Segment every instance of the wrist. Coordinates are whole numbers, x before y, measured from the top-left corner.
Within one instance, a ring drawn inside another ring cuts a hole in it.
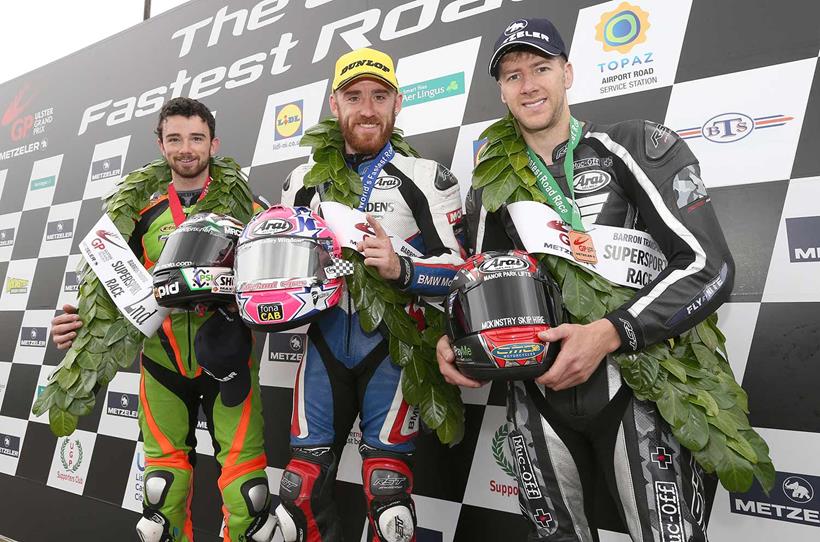
[[[592,324],[597,326],[602,335],[602,341],[606,349],[607,353],[613,353],[621,347],[622,341],[618,332],[614,325],[607,318],[601,318]]]

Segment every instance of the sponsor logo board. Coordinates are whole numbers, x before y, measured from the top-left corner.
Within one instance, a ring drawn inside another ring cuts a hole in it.
[[[730,509],[732,513],[759,517],[772,520],[796,523],[809,526],[820,527],[820,496],[816,493],[820,486],[820,477],[799,473],[783,472],[777,471],[774,487],[768,495],[755,483],[751,490],[745,493],[729,493]]]

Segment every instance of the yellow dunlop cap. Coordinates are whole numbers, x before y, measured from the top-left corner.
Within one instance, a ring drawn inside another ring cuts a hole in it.
[[[390,56],[382,52],[368,48],[361,48],[342,55],[336,62],[332,91],[333,92],[360,77],[367,76],[378,78],[399,92],[399,87],[393,62]]]

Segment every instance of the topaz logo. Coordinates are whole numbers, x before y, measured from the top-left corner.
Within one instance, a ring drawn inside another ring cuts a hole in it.
[[[635,46],[646,41],[646,32],[651,26],[648,19],[649,13],[636,6],[623,2],[613,11],[605,12],[596,26],[596,32],[595,39],[602,43],[604,51],[615,51],[625,55]]]
[[[506,255],[502,256],[496,256],[484,262],[479,266],[479,270],[484,273],[492,273],[506,271],[515,271],[524,270],[529,268],[529,262],[519,257],[510,255]]]
[[[814,496],[814,488],[808,481],[801,477],[797,476],[790,476],[783,481],[782,489],[787,498],[796,503],[800,504],[804,504],[812,500]]]
[[[510,24],[505,30],[505,35],[509,36],[515,33],[526,29],[528,25],[528,20],[520,19]]]
[[[794,263],[811,262],[816,262],[820,261],[820,216],[813,217],[804,217],[788,218],[785,220],[786,224],[790,262]]]
[[[256,234],[275,235],[291,231],[293,229],[293,225],[288,221],[284,219],[274,218],[276,219],[270,219],[263,222],[254,228],[253,233]]]
[[[274,140],[276,141],[301,135],[303,131],[303,99],[286,104],[280,105],[275,108],[275,131]]]
[[[574,177],[573,186],[575,192],[583,194],[594,192],[603,188],[609,184],[611,180],[610,174],[601,170],[592,170],[580,173]]]

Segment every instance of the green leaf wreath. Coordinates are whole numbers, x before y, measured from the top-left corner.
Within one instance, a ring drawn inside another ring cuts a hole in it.
[[[415,320],[404,309],[412,299],[411,295],[400,291],[386,281],[371,267],[364,265],[362,254],[346,247],[342,252],[345,259],[354,263],[354,273],[346,278],[347,287],[356,306],[362,328],[368,332],[375,331],[383,323],[389,329],[389,352],[394,362],[402,368],[402,388],[404,397],[409,404],[420,407],[421,417],[430,428],[434,429],[442,443],[454,444],[460,441],[464,433],[464,410],[459,388],[445,383],[438,369],[435,356],[435,346],[439,337],[444,334],[444,314],[430,307],[425,312],[426,328],[419,333]],[[344,141],[336,119],[331,118],[323,121],[306,131],[300,144],[311,147],[314,164],[303,180],[306,187],[325,185],[324,199],[357,208],[363,190],[361,177],[346,164],[344,157]],[[403,139],[400,131],[395,130],[391,137],[392,146],[400,154],[417,157],[418,153]]]
[[[623,377],[638,399],[654,401],[660,413],[682,445],[691,450],[697,462],[708,472],[716,472],[723,486],[730,491],[741,492],[749,490],[755,477],[766,492],[773,487],[775,472],[766,443],[749,425],[747,395],[735,380],[728,362],[724,336],[717,326],[717,315],[713,314],[700,324],[679,336],[636,352],[614,356]],[[528,165],[526,147],[513,117],[509,114],[485,130],[481,137],[489,139],[474,172],[473,187],[483,189],[482,202],[489,212],[497,211],[503,204],[519,201],[546,202]],[[634,296],[634,290],[616,285],[565,259],[543,254],[542,258],[561,287],[565,305],[573,323],[587,324],[618,308]]]
[[[51,376],[48,384],[33,405],[32,412],[36,415],[41,415],[48,411],[51,430],[57,436],[71,435],[76,429],[79,417],[91,413],[96,401],[96,391],[109,383],[119,369],[130,366],[141,348],[144,337],[119,311],[102,284],[86,262],[82,261],[78,269],[80,280],[78,303],[78,313],[83,324],[65,357]],[[119,183],[117,191],[103,201],[103,208],[126,240],[130,238],[142,211],[155,193],[166,193],[171,174],[167,161],[161,159],[131,173]],[[194,205],[190,212],[213,212],[232,216],[246,223],[253,213],[253,199],[245,176],[236,162],[230,158],[214,157],[210,163],[211,182],[207,195]]]

